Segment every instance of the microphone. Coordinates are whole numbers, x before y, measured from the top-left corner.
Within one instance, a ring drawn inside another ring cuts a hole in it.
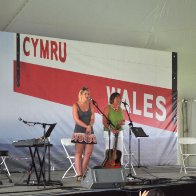
[[[95,100],[90,97],[89,96],[89,100],[92,101],[93,105],[94,104],[97,102]]]
[[[127,101],[121,101],[122,104],[127,105],[129,105],[125,102]]]
[[[20,117],[19,116],[18,120],[23,122],[23,123],[27,124],[27,121],[25,121]]]

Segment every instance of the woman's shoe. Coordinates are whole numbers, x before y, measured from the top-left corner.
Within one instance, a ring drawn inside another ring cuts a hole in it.
[[[76,180],[77,182],[81,182],[82,178],[82,175],[78,175]]]

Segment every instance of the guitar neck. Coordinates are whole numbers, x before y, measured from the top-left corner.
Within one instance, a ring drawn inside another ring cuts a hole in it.
[[[114,142],[113,149],[115,151],[116,151],[118,142],[118,134],[115,134]]]

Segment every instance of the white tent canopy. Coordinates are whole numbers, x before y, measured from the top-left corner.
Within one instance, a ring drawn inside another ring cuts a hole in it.
[[[195,83],[196,73],[196,52],[195,48],[196,44],[196,0],[57,0],[0,0],[0,31],[21,33],[73,40],[119,45],[167,51],[178,53],[178,95],[179,103],[185,99],[196,99],[196,87]],[[186,135],[196,137],[196,132],[191,132]],[[183,129],[179,120],[179,132]],[[191,126],[195,127],[195,124]]]
[[[0,31],[15,32],[38,35],[76,40],[120,45],[179,52],[194,53],[196,37],[196,2],[193,0],[128,0],[79,0],[32,0],[0,0]]]

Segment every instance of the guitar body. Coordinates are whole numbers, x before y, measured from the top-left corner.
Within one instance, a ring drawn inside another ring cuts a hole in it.
[[[107,168],[121,168],[121,163],[120,159],[121,161],[122,152],[119,150],[109,149],[111,150],[107,149],[109,150],[106,150],[105,157],[105,159],[102,164],[102,167]]]

